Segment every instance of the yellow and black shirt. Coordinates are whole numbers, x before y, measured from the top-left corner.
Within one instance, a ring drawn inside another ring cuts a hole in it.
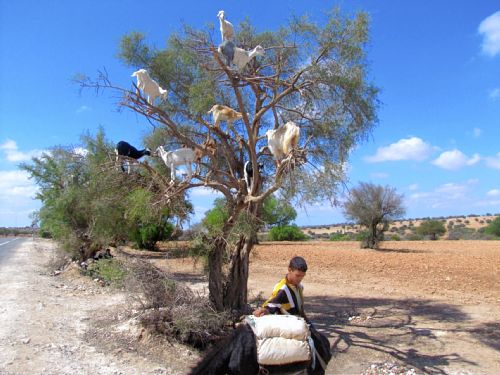
[[[278,314],[282,313],[300,316],[304,316],[303,297],[303,287],[300,283],[297,287],[287,282],[286,277],[276,284],[274,288],[271,296],[268,300],[264,302],[262,306],[268,309],[270,313],[274,314],[278,313]]]

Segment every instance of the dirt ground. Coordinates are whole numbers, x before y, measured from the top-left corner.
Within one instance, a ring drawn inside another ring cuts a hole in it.
[[[249,288],[251,300],[260,300],[267,297],[275,283],[285,274],[288,261],[294,254],[304,256],[310,267],[304,280],[306,308],[311,319],[330,339],[334,356],[327,369],[328,374],[500,374],[500,242],[488,241],[407,242],[385,242],[380,250],[361,250],[355,242],[268,243],[258,246],[251,255]],[[130,303],[123,292],[108,288],[80,275],[74,267],[56,276],[49,274],[45,265],[54,250],[53,243],[43,240],[25,240],[21,248],[0,270],[0,364],[0,375],[50,374],[186,374],[190,365],[199,360],[199,353],[181,345],[150,336],[131,317]],[[151,257],[153,262],[167,268],[177,278],[203,291],[206,287],[206,279],[201,273],[202,265],[189,258],[168,259],[157,255]]]

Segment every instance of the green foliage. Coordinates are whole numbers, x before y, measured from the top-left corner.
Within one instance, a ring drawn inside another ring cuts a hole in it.
[[[446,231],[446,229],[442,221],[436,220],[427,220],[423,222],[422,222],[418,228],[417,229],[417,234],[424,236],[430,236],[431,240],[437,240],[439,236],[443,235]]]
[[[156,223],[141,224],[134,229],[131,236],[133,240],[140,249],[155,250],[157,242],[169,239],[172,234],[174,230],[173,224],[168,222],[162,222]]]
[[[332,241],[348,241],[350,240],[350,236],[346,234],[340,233],[332,233],[330,236],[329,240]]]
[[[121,262],[113,258],[111,259],[101,259],[97,261],[91,263],[88,267],[86,271],[87,275],[93,278],[98,278],[103,280],[109,285],[113,285],[119,287],[123,286],[123,282],[126,275],[126,269]]]
[[[307,236],[302,232],[298,226],[294,225],[287,225],[283,226],[277,226],[270,229],[269,236],[269,241],[303,241],[307,239]]]
[[[498,237],[500,237],[500,216],[499,216],[488,224],[488,225],[484,230],[486,234],[489,234]]]
[[[264,200],[262,210],[262,219],[266,225],[270,227],[279,226],[284,226],[288,225],[296,219],[297,213],[295,209],[287,201],[279,200],[273,196],[269,196]]]
[[[211,210],[207,211],[204,218],[202,222],[204,226],[207,230],[210,235],[215,236],[223,234],[223,230],[224,224],[229,218],[229,214],[225,199],[221,198],[214,199],[214,206]]]

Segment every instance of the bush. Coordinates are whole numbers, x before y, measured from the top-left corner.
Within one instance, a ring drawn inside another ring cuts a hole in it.
[[[330,241],[349,241],[350,239],[351,238],[347,235],[342,233],[332,233],[329,238]]]
[[[284,226],[277,226],[272,228],[269,232],[269,239],[272,241],[302,241],[307,239],[306,235],[295,225],[288,225]]]
[[[500,237],[500,217],[498,217],[492,221],[485,229],[485,233],[491,235],[498,237]]]
[[[390,240],[395,241],[400,241],[401,239],[399,235],[395,234],[393,234],[390,238]]]
[[[437,240],[438,237],[442,235],[446,232],[444,225],[441,221],[433,220],[427,220],[423,222],[422,222],[418,228],[417,229],[417,234],[424,236],[428,236],[432,240]]]
[[[412,241],[414,241],[423,240],[423,236],[416,234],[412,234],[407,237],[407,240]]]
[[[113,285],[119,287],[123,286],[123,281],[126,275],[126,271],[122,263],[115,259],[101,259],[97,261],[90,263],[85,274],[93,278],[98,278],[105,281],[106,285]]]
[[[165,272],[145,260],[136,260],[128,264],[128,271],[126,281],[126,288],[130,293],[132,298],[140,307],[140,321],[150,331],[168,336],[198,348],[204,348],[215,339],[223,335],[229,317],[228,313],[217,313],[211,306],[208,298],[192,291],[189,287],[176,282]]]
[[[164,240],[169,239],[174,229],[173,223],[165,222],[160,224],[148,224],[142,225],[138,227],[132,232],[131,237],[132,239],[140,249],[155,250],[156,248],[156,242]]]

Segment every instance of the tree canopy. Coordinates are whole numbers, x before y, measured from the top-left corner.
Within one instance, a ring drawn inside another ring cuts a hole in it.
[[[255,232],[261,223],[262,203],[279,189],[282,197],[289,202],[304,204],[326,200],[334,201],[344,178],[344,166],[350,151],[369,135],[376,122],[377,88],[369,82],[365,50],[368,40],[368,17],[364,12],[348,18],[338,9],[334,9],[320,22],[314,22],[306,17],[293,17],[287,25],[277,26],[272,30],[258,30],[247,20],[235,26],[235,45],[247,51],[261,45],[266,55],[251,59],[242,71],[228,65],[217,49],[221,40],[216,30],[210,27],[202,30],[187,26],[169,38],[165,50],[152,47],[141,32],[132,32],[124,36],[121,42],[119,56],[129,67],[145,69],[168,93],[168,99],[157,103],[150,103],[136,87],[122,88],[113,84],[105,72],[95,81],[83,77],[79,83],[84,87],[112,90],[122,95],[121,105],[139,114],[156,129],[145,141],[152,150],[163,144],[169,151],[181,147],[190,147],[204,155],[192,180],[170,183],[160,169],[150,177],[156,180],[155,200],[158,204],[171,202],[174,198],[190,189],[203,186],[218,191],[224,196],[227,216],[219,230],[207,240],[212,249],[209,255],[209,286],[212,302],[217,309],[229,308],[239,310],[245,308],[247,295],[248,257],[255,241]],[[281,160],[275,160],[267,144],[267,131],[281,128],[290,120],[300,127],[300,142]],[[242,118],[230,126],[216,127],[207,112],[216,104],[227,106],[241,113]],[[243,175],[244,164],[248,161],[254,166],[263,163],[263,169],[253,168],[253,183],[247,187]],[[228,267],[223,267],[224,258],[228,260]]]
[[[405,210],[403,206],[403,199],[402,195],[397,194],[395,188],[367,183],[361,182],[358,187],[351,190],[347,199],[344,204],[344,214],[349,220],[353,220],[368,229],[367,237],[363,245],[365,247],[376,248],[379,241],[383,239],[383,234],[388,228],[389,223],[393,220],[401,217],[405,214]]]

